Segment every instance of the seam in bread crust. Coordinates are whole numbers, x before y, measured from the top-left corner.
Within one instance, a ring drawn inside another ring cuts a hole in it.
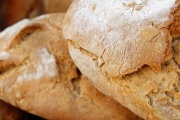
[[[141,69],[134,73],[125,76],[121,78],[108,78],[102,74],[104,79],[108,82],[109,85],[102,83],[100,75],[95,74],[103,71],[97,67],[97,61],[91,57],[94,55],[88,53],[80,48],[71,41],[69,40],[70,53],[73,59],[82,72],[84,74],[89,77],[96,87],[107,95],[115,99],[121,103],[129,108],[137,114],[142,116],[142,112],[138,113],[137,111],[144,111],[145,115],[144,118],[149,119],[163,119],[168,120],[172,118],[177,120],[179,117],[179,113],[180,105],[179,107],[180,97],[179,99],[180,91],[180,87],[179,89],[180,81],[179,83],[180,77],[180,73],[179,66],[177,60],[180,60],[179,58],[176,60],[173,58],[176,56],[180,56],[178,53],[179,49],[179,39],[173,40],[173,44],[172,48],[175,48],[173,53],[174,57],[166,62],[162,65],[162,69],[159,73],[152,70],[147,66],[142,67]],[[86,59],[92,65],[90,66],[86,63]],[[96,72],[90,71],[86,71],[87,67],[89,70],[93,70]],[[120,95],[117,90],[118,88],[121,93]],[[75,59],[81,57],[81,60]],[[92,76],[96,77],[93,79],[90,77]],[[141,106],[135,105],[141,103]],[[114,91],[109,93],[109,90]],[[129,96],[134,96],[135,93],[135,98]],[[74,54],[76,56],[74,59]],[[96,79],[97,75],[99,77]],[[102,87],[105,85],[107,87]],[[144,108],[147,110],[145,112]],[[136,96],[141,95],[138,97]],[[130,105],[133,104],[134,106]],[[127,93],[126,91],[127,88]]]
[[[8,69],[8,66],[5,66],[6,71],[2,74],[0,72],[0,98],[9,103],[31,113],[41,116],[47,119],[53,119],[57,120],[61,119],[65,120],[66,119],[71,120],[69,119],[77,120],[81,119],[90,120],[110,120],[108,119],[117,120],[131,119],[133,120],[142,119],[135,115],[130,111],[101,93],[96,89],[88,82],[87,78],[80,73],[69,55],[67,42],[64,38],[62,34],[61,24],[64,16],[64,14],[54,14],[50,15],[47,15],[34,19],[29,23],[33,25],[31,27],[25,26],[22,31],[18,32],[11,41],[11,46],[9,49],[0,51],[0,54],[5,51],[8,55],[3,53],[0,57],[3,57],[3,61],[9,63],[15,63],[16,67]],[[42,29],[37,29],[33,27],[34,23],[41,23],[39,27]],[[29,28],[31,34],[26,35],[29,33]],[[1,67],[1,61],[0,64]]]

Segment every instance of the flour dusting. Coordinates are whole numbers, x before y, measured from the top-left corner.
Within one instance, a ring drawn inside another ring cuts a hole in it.
[[[10,56],[11,55],[7,52],[3,51],[4,52],[0,52],[0,60],[7,60]]]
[[[19,76],[17,80],[18,82],[22,82],[24,80],[34,80],[39,79],[46,76],[47,77],[56,77],[54,76],[58,73],[56,67],[56,62],[54,56],[49,54],[46,48],[41,48],[43,49],[39,49],[36,54],[38,55],[38,60],[37,62],[36,60],[32,62],[36,62],[37,66],[34,66],[35,69],[33,71],[29,71],[28,68],[25,68],[25,72],[20,76]]]
[[[78,46],[92,54],[102,58],[105,63],[106,70],[112,70],[122,75],[129,74],[136,71],[144,65],[148,65],[154,69],[158,70],[160,65],[165,58],[170,56],[163,54],[169,52],[168,45],[170,40],[168,36],[168,28],[172,21],[170,20],[171,10],[176,6],[176,0],[85,0],[79,0],[74,6],[70,7],[67,13],[64,21],[66,21],[63,27],[63,30],[65,38],[71,40]],[[144,28],[154,28],[150,31],[154,34],[149,34],[149,32],[144,32],[148,34],[141,35]],[[161,48],[157,47],[161,45]],[[148,57],[151,56],[151,59]]]

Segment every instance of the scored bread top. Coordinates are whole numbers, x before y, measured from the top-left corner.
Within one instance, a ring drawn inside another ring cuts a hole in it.
[[[175,0],[112,0],[107,1],[103,0],[75,0],[69,9],[65,18],[63,27],[64,33],[65,38],[71,40],[76,46],[80,47],[82,51],[90,54],[97,63],[105,72],[108,76],[115,77],[124,75],[129,74],[136,71],[140,68],[145,65],[149,66],[155,70],[160,70],[161,64],[168,60],[172,56],[170,51],[172,38],[171,37],[169,28],[171,24],[175,22],[174,20],[173,11],[176,10],[179,3]],[[178,24],[180,22],[176,21]]]

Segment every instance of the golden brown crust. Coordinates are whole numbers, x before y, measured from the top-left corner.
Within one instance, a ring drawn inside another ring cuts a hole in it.
[[[177,52],[179,48],[179,40],[174,40],[174,50],[176,51],[174,55],[176,59],[171,59],[164,64],[163,64],[161,72],[154,72],[150,67],[146,66],[140,70],[132,74],[126,76],[122,78],[107,78],[97,66],[97,63],[91,58],[93,57],[86,54],[69,42],[69,48],[71,56],[73,56],[73,60],[80,69],[84,75],[86,75],[93,83],[97,88],[108,96],[113,98],[118,101],[125,106],[132,110],[133,112],[142,117],[149,120],[157,120],[163,119],[167,120],[174,119],[178,119],[180,114],[179,107],[179,91],[180,87],[179,85],[180,71],[179,66],[176,62],[179,57],[179,52]]]
[[[180,40],[177,39],[180,39],[180,38],[177,38],[173,43],[173,47],[172,50],[173,48],[174,59],[176,63],[180,66]]]
[[[42,16],[27,22],[22,21],[24,26],[21,26],[21,30],[17,31],[9,39],[8,36],[9,32],[13,29],[18,27],[17,26],[9,28],[9,31],[6,30],[3,36],[3,39],[0,38],[0,45],[7,46],[0,50],[0,69],[3,69],[0,75],[0,98],[11,103],[11,104],[31,113],[41,116],[48,119],[61,120],[59,119],[66,120],[80,120],[78,119],[87,120],[129,120],[129,119],[133,120],[142,119],[135,115],[130,111],[114,101],[99,92],[88,82],[87,78],[83,76],[78,72],[77,68],[70,57],[68,52],[67,43],[62,34],[61,26],[64,14],[54,14]],[[6,66],[2,65],[6,62]]]
[[[172,11],[172,16],[174,17],[173,20],[174,21],[171,25],[170,28],[171,36],[177,38],[175,37],[179,37],[180,35],[180,1],[178,0],[176,0],[176,5],[174,9]]]
[[[178,0],[163,0],[159,1],[147,0],[136,0],[127,1],[119,0],[106,1],[100,0],[97,1],[93,0],[82,1],[84,0],[76,0],[71,6],[66,14],[63,27],[65,38],[69,40],[69,50],[73,60],[83,74],[89,78],[93,82],[94,86],[109,97],[113,98],[120,103],[130,109],[135,113],[145,119],[152,120],[157,120],[164,119],[162,120],[178,119],[180,118],[179,97],[179,91],[180,87],[179,85],[180,71],[177,62],[177,52],[175,53],[172,59],[171,47],[172,45],[171,41],[175,34],[174,31],[175,27],[170,28],[168,27],[179,22],[172,12],[180,9],[177,7],[179,4]],[[172,47],[178,52],[178,47]],[[153,71],[160,68],[162,69],[158,71]],[[177,45],[174,40],[173,44]]]

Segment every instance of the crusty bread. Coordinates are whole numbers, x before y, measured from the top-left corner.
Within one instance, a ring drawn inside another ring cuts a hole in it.
[[[171,36],[175,38],[180,36],[180,6],[175,7],[172,11],[174,12],[172,13],[174,17],[174,21],[170,26],[170,28]],[[176,0],[176,4],[179,5],[180,4],[180,0]]]
[[[113,0],[109,1],[99,0],[100,1],[90,0],[86,1],[80,0],[76,0],[68,11],[65,20],[64,29],[64,33],[65,37],[73,42],[79,46],[99,59],[101,67],[104,63],[104,68],[108,75],[108,76],[115,77],[126,75],[138,70],[143,66],[146,65],[157,71],[161,69],[161,64],[168,60],[171,56],[170,50],[171,46],[171,40],[170,31],[171,29],[172,36],[176,36],[173,33],[180,35],[180,33],[176,33],[172,30],[176,30],[178,28],[180,15],[179,11],[179,0],[176,4],[176,0],[164,0],[162,1],[158,0],[157,2],[153,0],[132,0],[128,1],[124,0]],[[153,9],[157,7],[159,9]]]
[[[180,1],[178,0],[109,0],[75,0],[71,5],[66,14],[63,25],[63,31],[65,38],[69,40],[69,48],[70,54],[75,63],[82,73],[89,78],[96,87],[103,93],[113,98],[131,110],[138,115],[146,119],[152,120],[156,120],[160,119],[165,120],[180,120],[180,106],[179,108],[180,100],[180,86],[179,82],[180,78],[180,69],[175,59],[179,59],[179,46],[173,47],[175,51],[173,56],[171,51],[172,37],[176,37],[180,36],[179,28],[180,20],[180,9],[179,11]],[[179,42],[177,40],[172,42],[176,46]]]
[[[111,78],[109,79],[100,74],[102,70],[96,68],[97,64],[88,56],[86,56],[78,49],[73,46],[70,46],[70,54],[78,57],[73,58],[78,67],[84,69],[80,69],[84,75],[91,79],[96,87],[105,94],[114,99],[118,101],[125,106],[132,110],[132,111],[145,119],[152,120],[179,120],[180,116],[180,110],[179,106],[180,100],[180,93],[179,89],[180,89],[179,81],[180,75],[180,71],[178,62],[180,57],[176,56],[168,61],[162,66],[162,71],[158,72],[153,71],[150,67],[145,66],[140,70],[132,74],[126,76],[122,78]],[[180,49],[180,45],[173,48]],[[180,39],[174,42],[179,44]],[[175,53],[174,55],[179,55],[179,53]],[[83,63],[82,61],[87,61]]]
[[[177,38],[173,43],[173,48],[172,46],[174,57],[175,62],[180,66],[180,38]],[[178,39],[179,39],[179,40],[178,41]]]
[[[44,120],[36,116],[34,116],[19,109],[10,105],[10,104],[5,103],[5,102],[0,100],[0,120]]]
[[[30,21],[26,19],[8,28],[0,34],[0,98],[7,102],[24,110],[47,119],[60,120],[135,120],[142,119],[135,115],[130,111],[114,101],[104,95],[95,89],[89,82],[86,77],[81,75],[71,59],[68,52],[67,43],[62,34],[61,26],[64,14],[52,14],[50,15],[41,16]]]

